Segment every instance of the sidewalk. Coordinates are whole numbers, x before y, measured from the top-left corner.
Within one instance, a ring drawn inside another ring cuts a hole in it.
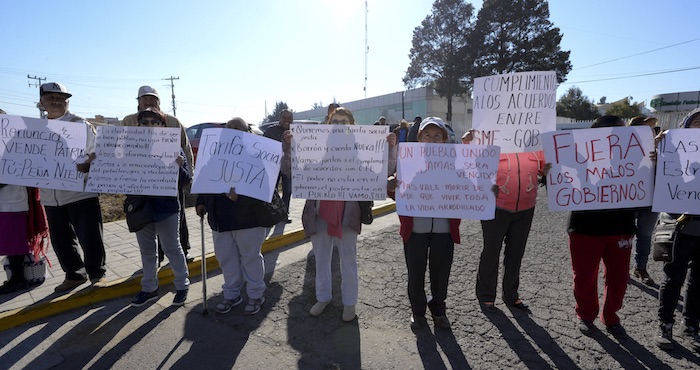
[[[95,288],[88,281],[71,292],[55,293],[54,288],[64,281],[64,274],[53,250],[50,246],[46,256],[53,266],[47,268],[46,280],[43,284],[30,290],[0,296],[0,331],[76,308],[127,295],[134,295],[140,291],[141,263],[139,248],[134,233],[129,232],[125,220],[104,223],[104,240],[106,252],[106,278],[108,282],[105,287]],[[281,223],[270,229],[267,240],[263,244],[263,254],[303,239],[304,235],[301,223],[301,215],[304,204],[304,199],[291,199],[290,218],[294,221],[289,224]],[[190,254],[195,260],[189,263],[190,278],[201,275],[202,253],[201,249],[202,231],[200,224],[200,218],[196,215],[194,207],[185,209],[190,237]],[[219,268],[218,262],[215,258],[210,226],[204,220],[206,268],[209,271]],[[375,215],[393,211],[396,205],[391,199],[383,201],[375,201],[374,211]],[[163,267],[159,271],[160,287],[172,282],[173,276],[165,259]]]

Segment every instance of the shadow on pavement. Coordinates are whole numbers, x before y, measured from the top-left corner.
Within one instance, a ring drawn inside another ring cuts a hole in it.
[[[574,369],[578,367],[575,363],[549,334],[546,330],[539,325],[528,315],[516,308],[509,308],[515,319],[525,332],[554,363],[556,368],[563,369]]]
[[[425,369],[472,369],[465,356],[462,349],[457,342],[451,329],[447,330],[434,328],[435,332],[431,332],[427,327],[416,331],[416,345],[422,362]],[[447,357],[451,367],[447,367],[438,350],[438,344]]]

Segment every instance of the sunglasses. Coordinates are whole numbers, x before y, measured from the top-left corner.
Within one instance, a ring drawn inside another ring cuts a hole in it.
[[[156,119],[142,119],[138,121],[139,125],[162,125],[162,123],[160,120]]]

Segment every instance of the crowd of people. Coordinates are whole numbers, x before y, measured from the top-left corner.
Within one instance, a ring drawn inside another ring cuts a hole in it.
[[[0,295],[32,288],[24,273],[25,262],[38,260],[50,242],[66,278],[54,291],[66,293],[88,282],[97,287],[105,285],[106,255],[102,232],[102,215],[97,193],[36,188],[0,184],[0,251],[7,256],[11,276],[0,288]],[[635,209],[629,208],[570,212],[568,231],[578,330],[589,336],[595,329],[594,321],[598,316],[610,334],[621,339],[627,335],[617,313],[622,307],[629,277],[632,252],[635,248],[632,275],[646,285],[655,285],[647,270],[652,234],[658,215],[649,208]],[[199,195],[196,202],[196,214],[209,222],[213,236],[215,253],[224,276],[222,299],[215,309],[222,315],[244,302],[243,290],[247,298],[244,314],[255,315],[265,302],[265,268],[261,250],[270,222],[292,222],[288,215],[292,189],[291,150],[293,112],[284,109],[277,124],[264,135],[281,142],[283,153],[278,181],[282,184],[282,198],[276,195],[270,203],[237,194],[234,187],[228,193]],[[501,153],[493,193],[496,198],[495,219],[482,221],[483,243],[475,285],[477,299],[485,314],[495,312],[501,251],[503,255],[501,298],[505,305],[525,311],[531,310],[519,292],[521,263],[532,224],[538,190],[551,167],[541,151],[526,153]],[[188,234],[184,214],[185,189],[192,179],[192,151],[180,121],[160,111],[158,92],[147,85],[138,89],[138,112],[123,119],[123,126],[174,127],[182,129],[181,151],[175,161],[179,169],[178,196],[127,196],[125,205],[152,209],[151,221],[134,229],[142,260],[141,292],[131,301],[136,308],[159,298],[157,272],[160,261],[166,256],[174,275],[175,294],[172,305],[184,305],[188,291]],[[435,327],[450,329],[447,313],[448,286],[455,244],[460,244],[459,219],[399,216],[407,274],[407,287],[410,310],[410,327],[416,331],[428,326],[426,315],[429,310]],[[320,317],[332,299],[331,263],[334,246],[339,252],[341,272],[342,321],[355,320],[358,297],[357,239],[362,230],[359,202],[307,199],[301,217],[305,234],[310,237],[315,261],[315,301],[308,314]],[[665,350],[673,347],[674,313],[689,271],[683,314],[685,334],[693,338],[693,345],[700,350],[699,324],[700,320],[700,214],[676,215],[679,225],[671,260],[664,263],[659,296],[657,345]],[[387,179],[388,196],[394,198],[397,185],[396,152],[401,142],[448,143],[447,124],[439,117],[416,118],[411,126],[404,120],[386,138],[390,152]],[[94,153],[95,130],[92,124],[68,111],[68,99],[72,96],[63,85],[53,82],[40,85],[40,101],[47,118],[81,124],[87,132],[86,153]],[[355,125],[351,110],[332,103],[323,124]],[[591,128],[625,126],[624,120],[615,116],[602,116],[595,120]],[[700,110],[693,111],[681,122],[682,129],[700,128]],[[601,311],[597,284],[601,260],[605,269],[605,285]],[[632,126],[645,125],[653,130],[657,122],[653,117],[634,117],[628,124]],[[250,127],[242,118],[233,118],[225,126],[230,129],[250,132]],[[75,166],[79,172],[88,173],[95,154],[89,154]],[[462,144],[470,145],[473,137],[471,131],[462,136]],[[429,296],[425,288],[425,270],[429,271]],[[664,133],[657,133],[654,148],[664,137]],[[386,125],[386,117],[380,117],[376,124]]]

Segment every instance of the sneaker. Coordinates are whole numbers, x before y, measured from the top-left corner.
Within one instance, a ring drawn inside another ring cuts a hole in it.
[[[151,292],[145,292],[143,291],[139,292],[132,302],[130,307],[140,307],[146,304],[147,303],[158,299],[158,290]]]
[[[63,282],[57,286],[55,288],[55,292],[64,292],[72,290],[76,288],[81,285],[87,281],[87,277],[82,276],[82,279],[77,280],[67,279]]]
[[[587,336],[591,336],[596,328],[596,327],[592,321],[582,320],[584,319],[579,319],[578,322],[578,328],[581,333]]]
[[[194,261],[194,257],[189,253],[185,253],[185,258],[187,263],[189,263]]]
[[[612,335],[616,338],[620,339],[624,339],[628,337],[627,333],[620,323],[612,325],[606,327],[606,331]]]
[[[99,278],[92,278],[90,279],[91,285],[95,286],[96,287],[105,287],[107,282],[106,278],[103,276]]]
[[[174,298],[172,304],[172,306],[182,306],[184,305],[187,298],[188,292],[187,288],[183,290],[177,290]]]
[[[649,275],[646,269],[642,269],[634,268],[633,271],[633,276],[640,280],[643,283],[648,286],[653,286],[656,284],[653,280]]]
[[[311,316],[318,316],[322,314],[326,307],[330,302],[331,301],[323,302],[318,301],[318,302],[314,304],[309,312]]]
[[[11,279],[5,282],[0,287],[0,294],[6,294],[15,292],[29,288],[29,282],[25,279],[20,279],[15,280]]]
[[[344,306],[343,312],[342,315],[342,320],[346,322],[349,322],[355,319],[356,315],[355,310],[355,305],[351,305],[353,306]]]
[[[220,303],[216,306],[216,312],[220,313],[221,314],[225,314],[229,312],[232,308],[241,304],[243,300],[242,296],[238,296],[232,300],[225,299]]]
[[[421,317],[417,317],[413,314],[410,319],[410,325],[412,329],[416,330],[421,329],[425,327],[427,327],[428,324],[426,318],[422,316]]]
[[[261,308],[261,306],[264,302],[266,298],[262,297],[258,299],[249,299],[249,300],[245,308],[244,313],[246,315],[253,315],[259,312]]]
[[[660,348],[665,350],[669,350],[673,348],[672,333],[673,323],[662,323],[659,327],[659,331],[657,336],[655,339],[655,344]]]
[[[448,319],[445,315],[438,316],[436,315],[431,316],[436,327],[447,330],[450,329],[450,323]]]

